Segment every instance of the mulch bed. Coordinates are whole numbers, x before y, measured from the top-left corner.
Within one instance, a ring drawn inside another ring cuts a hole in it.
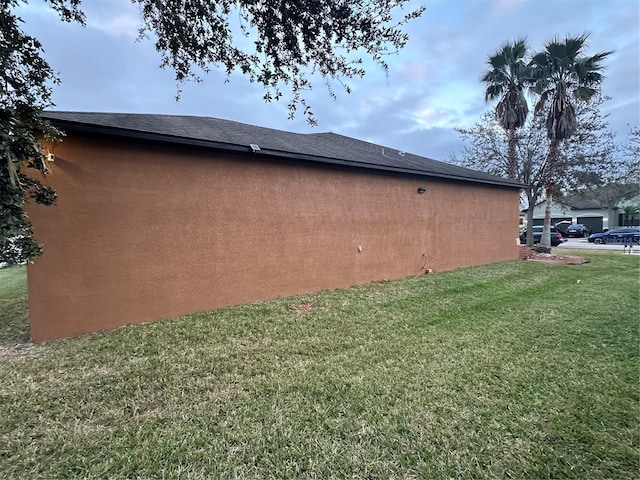
[[[582,264],[591,262],[587,258],[571,256],[557,255],[553,254],[537,253],[534,248],[522,245],[524,246],[520,246],[519,258],[523,260],[557,264],[576,265]]]

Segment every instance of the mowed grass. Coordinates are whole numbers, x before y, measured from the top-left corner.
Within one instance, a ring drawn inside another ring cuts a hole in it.
[[[639,258],[617,254],[590,255],[592,263],[574,266],[515,261],[220,310],[52,343],[18,348],[11,345],[23,340],[24,330],[6,319],[15,316],[21,325],[26,315],[24,269],[0,270],[0,297],[3,346],[0,357],[0,477],[9,478],[530,478],[638,478],[640,465]],[[317,301],[307,312],[287,307]]]
[[[29,334],[26,285],[26,269],[23,267],[10,268],[0,269],[0,348],[29,341]]]

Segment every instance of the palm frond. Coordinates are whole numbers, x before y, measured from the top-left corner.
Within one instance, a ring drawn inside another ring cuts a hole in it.
[[[542,51],[544,52],[538,52],[533,54],[529,63],[530,66],[541,68],[547,66],[549,61],[547,52]]]
[[[513,44],[512,47],[513,58],[517,60],[524,59],[527,53],[528,49],[527,41],[525,37],[517,39]]]
[[[600,52],[590,57],[593,63],[599,67],[600,62],[602,61],[610,55],[614,53],[614,51],[608,51],[604,52]]]
[[[600,53],[590,57],[583,57],[577,60],[575,64],[575,71],[582,82],[594,84],[601,82],[603,77],[600,73],[603,67],[602,67],[601,62],[613,52],[609,51],[607,52],[600,52]]]
[[[500,70],[504,68],[507,64],[506,58],[504,54],[501,52],[497,52],[496,55],[489,57],[488,62],[491,67],[495,70]]]
[[[534,108],[534,115],[539,115],[545,109],[548,98],[549,92],[547,91],[543,91],[545,92],[541,92],[540,97]]]
[[[583,49],[587,46],[588,32],[583,34],[575,37],[571,37],[567,36],[564,41],[565,51],[564,56],[570,59],[574,59],[578,58]]]
[[[589,101],[597,92],[596,89],[585,86],[581,86],[572,91],[575,98],[585,101]]]
[[[512,91],[503,96],[496,108],[496,117],[502,128],[506,130],[514,130],[520,128],[525,124],[528,113],[528,105],[525,97],[521,90],[519,91]]]
[[[577,122],[574,108],[566,94],[556,91],[551,102],[546,121],[547,135],[550,140],[564,140],[568,138],[574,133],[577,128]]]
[[[545,45],[545,50],[534,54],[529,62],[532,78],[530,82],[531,90],[541,95],[533,111],[537,115],[546,112],[545,121],[548,139],[559,142],[568,138],[573,135],[577,128],[577,123],[574,104],[575,100],[588,101],[597,93],[597,87],[602,81],[602,61],[612,52],[601,52],[592,56],[583,56],[582,53],[587,44],[588,33],[577,36],[568,36],[563,39],[556,37],[548,41]]]
[[[502,85],[498,84],[492,84],[487,87],[485,93],[485,102],[492,100],[501,96],[503,91]]]
[[[485,102],[501,97],[502,101],[513,92],[517,92],[521,90],[527,79],[530,76],[528,67],[524,60],[527,50],[526,39],[521,38],[512,43],[505,43],[492,55],[487,60],[490,69],[481,77],[481,81],[486,84],[485,97]],[[513,101],[506,100],[507,104],[513,103]]]
[[[545,44],[545,48],[548,58],[548,60],[555,61],[566,57],[566,45],[561,40],[556,37]]]
[[[510,80],[508,76],[504,71],[500,70],[491,70],[486,72],[482,79],[482,83],[493,84],[507,84]]]

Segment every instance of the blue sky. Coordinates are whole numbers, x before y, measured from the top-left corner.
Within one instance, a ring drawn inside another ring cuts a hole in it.
[[[87,27],[63,23],[41,0],[31,0],[19,10],[26,31],[40,39],[45,50],[45,57],[60,76],[62,83],[54,87],[53,99],[58,110],[151,113],[209,116],[301,133],[330,131],[393,148],[445,161],[453,154],[460,154],[463,145],[453,127],[471,127],[492,105],[484,104],[484,88],[479,80],[486,68],[486,59],[503,43],[524,36],[534,50],[542,49],[545,41],[555,36],[575,35],[590,32],[587,54],[610,50],[616,51],[607,59],[603,92],[613,98],[603,107],[620,142],[626,142],[628,130],[640,124],[640,0],[425,0],[426,13],[405,28],[410,37],[409,43],[399,54],[388,57],[388,73],[369,63],[365,78],[348,80],[353,93],[347,94],[336,85],[337,100],[331,100],[322,81],[316,83],[307,98],[320,125],[310,128],[301,114],[295,120],[289,120],[285,102],[267,104],[262,100],[263,90],[237,73],[225,84],[223,74],[215,70],[203,77],[203,82],[183,85],[180,102],[175,101],[177,88],[171,71],[159,69],[160,58],[151,41],[136,41],[139,18],[138,8],[126,0],[85,0],[83,8],[87,16]]]

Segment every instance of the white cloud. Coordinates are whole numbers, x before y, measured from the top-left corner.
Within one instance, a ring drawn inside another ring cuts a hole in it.
[[[97,30],[111,37],[124,37],[130,40],[135,40],[138,35],[138,30],[141,25],[140,16],[140,8],[132,4],[131,0],[101,0],[98,2],[86,2],[82,4],[87,18],[87,27]]]
[[[134,41],[138,36],[138,32],[140,25],[139,17],[130,13],[123,13],[111,18],[107,18],[103,20],[98,19],[89,21],[87,26],[101,31],[110,36],[119,37],[125,37]]]

